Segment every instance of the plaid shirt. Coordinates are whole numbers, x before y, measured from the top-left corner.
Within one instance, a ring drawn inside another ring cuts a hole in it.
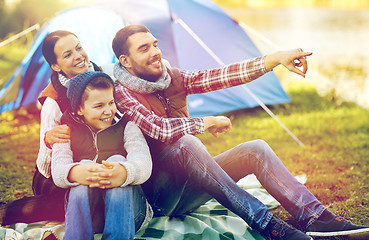
[[[127,113],[131,120],[135,122],[145,134],[162,142],[172,142],[184,135],[189,134],[194,135],[204,133],[205,129],[203,119],[194,117],[186,118],[162,118],[150,111],[143,105],[136,100],[119,81],[116,81],[116,100],[118,108],[123,112]],[[203,93],[231,87],[246,83],[256,79],[266,73],[263,56],[257,58],[243,61],[225,66],[219,68],[199,71],[180,71],[184,86],[187,91],[187,95]]]

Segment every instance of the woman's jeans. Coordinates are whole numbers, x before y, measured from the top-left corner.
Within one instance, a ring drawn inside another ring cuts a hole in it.
[[[173,216],[192,211],[213,197],[224,206],[242,218],[253,228],[261,231],[266,227],[272,216],[267,207],[253,196],[236,185],[236,181],[248,175],[253,173],[268,192],[281,203],[284,208],[301,223],[308,226],[318,218],[325,208],[308,190],[304,185],[299,183],[295,178],[286,168],[269,146],[264,141],[259,140],[243,143],[213,158],[199,139],[191,135],[185,135],[175,143],[167,147],[154,159],[154,168],[151,178],[143,186],[147,198],[154,210],[156,215],[162,215]]]

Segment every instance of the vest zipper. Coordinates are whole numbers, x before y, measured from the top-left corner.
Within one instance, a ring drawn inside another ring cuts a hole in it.
[[[91,134],[92,134],[94,147],[95,147],[96,153],[94,159],[91,161],[96,162],[97,162],[99,149],[98,150],[97,141],[97,134],[99,132],[95,133],[86,123],[87,128],[89,129]]]
[[[159,100],[163,106],[166,113],[167,113],[167,112],[169,108],[169,102],[168,98],[164,98],[160,93],[156,93],[156,95]]]
[[[86,123],[86,125],[90,131],[93,137],[93,143],[95,147],[96,151],[96,154],[93,160],[95,162],[97,162],[98,158],[99,149],[97,143],[97,137],[98,133],[99,133],[112,126],[117,124],[120,120],[119,118],[119,120],[110,126],[106,128],[102,129],[101,129],[95,133]]]

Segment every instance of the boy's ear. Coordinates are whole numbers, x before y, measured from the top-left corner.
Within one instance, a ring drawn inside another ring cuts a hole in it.
[[[126,55],[120,55],[119,60],[122,66],[126,67],[124,68],[129,68],[131,67],[130,63],[128,59],[129,57]]]
[[[77,111],[76,112],[79,116],[83,116],[83,110],[81,106],[79,106]]]
[[[55,72],[60,72],[61,70],[58,64],[52,64],[51,66],[52,70],[57,71]]]

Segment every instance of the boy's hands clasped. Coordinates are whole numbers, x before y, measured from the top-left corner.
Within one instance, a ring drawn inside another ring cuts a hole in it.
[[[102,164],[96,163],[86,163],[77,165],[73,167],[70,171],[69,177],[69,181],[73,182],[77,182],[83,185],[87,185],[92,188],[99,188],[104,189],[118,187],[122,185],[126,181],[127,173],[125,167],[120,164],[121,163],[113,162],[102,161]]]

